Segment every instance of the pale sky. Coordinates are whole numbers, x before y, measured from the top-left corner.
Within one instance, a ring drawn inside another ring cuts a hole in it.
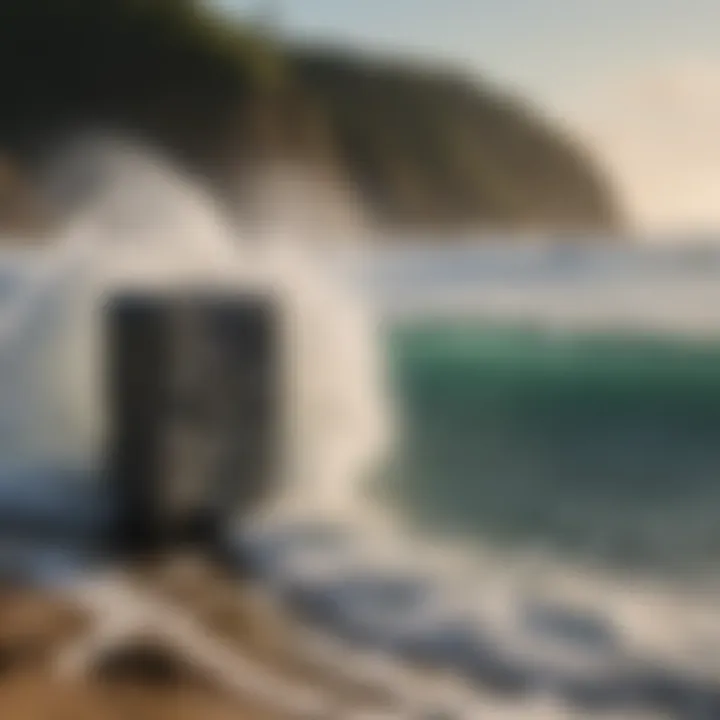
[[[720,227],[720,0],[214,0],[225,8],[242,13],[262,11],[274,14],[285,35],[446,59],[520,93],[588,139],[600,160],[619,187],[636,222],[643,229]]]

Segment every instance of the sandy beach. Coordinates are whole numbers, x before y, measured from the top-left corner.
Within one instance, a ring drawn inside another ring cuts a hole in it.
[[[133,640],[122,649],[104,654],[88,677],[64,678],[58,674],[56,665],[62,652],[90,630],[90,620],[74,603],[58,595],[27,588],[4,586],[0,594],[0,713],[3,718],[23,720],[161,720],[165,718],[176,720],[280,720],[295,715],[279,711],[254,698],[230,692],[181,653],[175,653],[150,638]],[[168,600],[169,607],[179,609],[206,631],[209,638],[237,651],[277,681],[315,690],[332,697],[339,711],[373,702],[373,691],[342,679],[327,670],[312,666],[298,652],[293,622],[254,587],[231,580],[205,566],[194,565],[181,568],[142,570],[132,577],[131,583]]]

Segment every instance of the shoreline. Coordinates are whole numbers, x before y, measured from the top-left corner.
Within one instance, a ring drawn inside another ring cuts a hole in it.
[[[6,585],[0,588],[0,707],[3,717],[20,720],[53,720],[67,717],[76,720],[162,720],[167,717],[178,720],[284,720],[308,715],[284,712],[254,698],[231,692],[181,654],[154,640],[151,635],[128,642],[123,649],[105,653],[101,664],[93,667],[93,677],[67,679],[56,674],[58,658],[90,629],[90,618],[76,604],[57,593]],[[308,688],[326,698],[334,710],[329,717],[345,717],[363,707],[378,713],[395,705],[385,690],[348,676],[340,666],[333,669],[303,652],[298,623],[254,585],[225,578],[208,567],[198,564],[140,573],[127,578],[129,585],[151,589],[156,598],[167,601],[169,612],[176,608],[189,616],[215,640],[236,651],[266,674],[270,683]],[[288,699],[277,697],[279,707]]]

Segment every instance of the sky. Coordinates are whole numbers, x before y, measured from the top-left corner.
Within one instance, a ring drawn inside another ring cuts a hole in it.
[[[268,13],[286,35],[449,61],[524,96],[589,143],[599,162],[615,183],[637,228],[650,231],[703,230],[720,228],[720,0],[214,0],[232,13]]]

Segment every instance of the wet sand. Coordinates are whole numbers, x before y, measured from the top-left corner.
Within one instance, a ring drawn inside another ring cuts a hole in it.
[[[13,720],[180,720],[282,720],[293,716],[267,707],[252,698],[230,693],[192,662],[152,641],[137,640],[122,651],[106,654],[101,664],[94,667],[90,677],[65,679],[56,672],[57,659],[64,648],[87,633],[91,622],[74,603],[56,595],[25,588],[4,586],[0,590],[0,718]],[[152,568],[136,572],[131,584],[161,596],[195,620],[209,636],[237,650],[280,681],[287,680],[331,695],[339,713],[377,699],[373,690],[335,676],[330,670],[317,668],[298,652],[293,622],[267,598],[249,584],[235,581],[201,564],[186,565],[160,569]]]

